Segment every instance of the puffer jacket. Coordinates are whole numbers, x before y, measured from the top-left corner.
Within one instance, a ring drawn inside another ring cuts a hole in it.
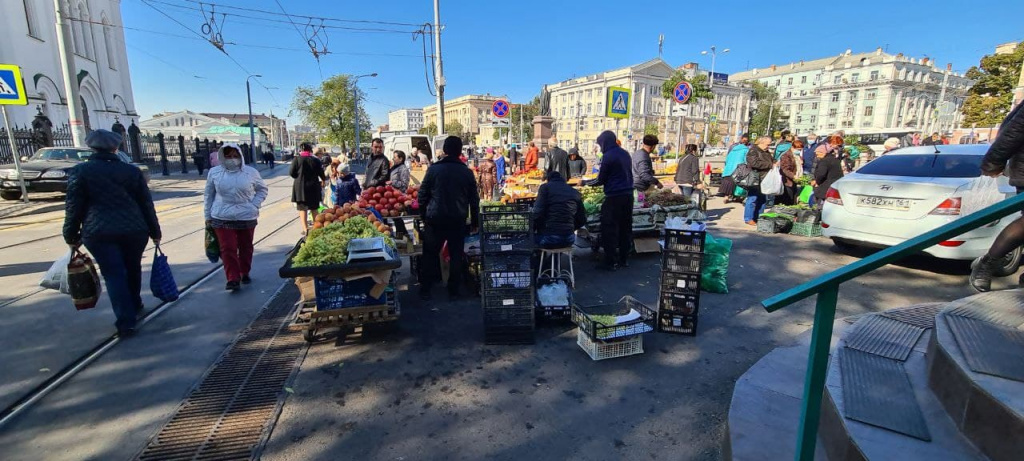
[[[566,151],[556,146],[552,146],[546,156],[545,169],[545,177],[547,177],[553,172],[557,172],[564,178],[568,177],[569,173],[569,156]]]
[[[559,173],[552,173],[546,182],[540,186],[537,198],[532,211],[535,229],[538,233],[558,236],[573,235],[577,229],[586,225],[586,215],[580,192],[567,184],[565,179]]]
[[[1024,187],[1024,103],[1018,105],[1004,120],[1001,125],[997,136],[985,156],[981,166],[981,171],[986,174],[1002,171],[1007,168],[1010,170],[1006,172],[1010,185],[1017,187]]]
[[[407,190],[410,180],[410,170],[404,161],[391,167],[389,174],[389,179],[393,188],[404,192]]]
[[[575,178],[584,176],[587,171],[587,161],[580,156],[576,148],[572,148],[569,152],[570,153],[569,166],[569,174],[568,178]],[[571,157],[575,155],[575,160]]]
[[[86,161],[70,169],[69,173],[65,207],[66,211],[62,234],[67,244],[79,244],[84,240],[140,234],[145,234],[154,239],[160,239],[162,235],[152,198],[143,174],[139,168],[123,162],[115,153],[96,152]]]
[[[476,181],[472,171],[454,155],[447,155],[428,168],[419,190],[418,199],[420,207],[426,220],[430,221],[453,220],[457,222],[464,222],[467,215],[471,216],[471,225],[475,227],[479,225],[479,197]]]
[[[362,192],[358,181],[354,173],[347,173],[349,174],[340,176],[334,186],[335,200],[336,205],[342,205],[356,201],[361,193]]]
[[[661,184],[654,176],[653,164],[648,152],[642,149],[639,149],[631,155],[633,180],[635,189],[642,191],[646,190],[652,186]]]
[[[225,158],[223,152],[226,147],[232,147],[241,151],[237,144],[229,143],[221,147],[218,152],[219,165],[210,169],[205,187],[204,214],[206,220],[215,219],[225,221],[250,221],[258,219],[260,207],[267,197],[268,193],[268,187],[257,170],[245,164],[244,157],[242,161],[242,166],[236,170],[228,170],[224,165]]]
[[[362,186],[365,190],[370,187],[384,186],[389,179],[390,163],[386,156],[382,154],[372,156],[366,168],[364,180]]]

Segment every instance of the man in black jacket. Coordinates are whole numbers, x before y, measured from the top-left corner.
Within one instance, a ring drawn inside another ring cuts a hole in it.
[[[372,154],[366,169],[362,187],[364,190],[371,187],[384,186],[389,179],[391,166],[389,161],[384,154],[384,144],[382,139],[378,138],[374,138],[371,143],[371,150]],[[458,154],[454,155],[457,159]]]
[[[420,280],[421,286],[420,297],[424,300],[431,300],[431,287],[441,280],[440,252],[446,242],[450,258],[450,268],[447,286],[450,297],[457,297],[463,271],[464,243],[467,234],[466,217],[470,216],[472,232],[475,233],[479,223],[479,196],[473,172],[459,159],[462,149],[461,139],[450,135],[443,143],[443,157],[428,168],[419,191],[418,199],[424,218],[424,244]]]
[[[641,192],[645,192],[653,186],[659,189],[663,187],[659,180],[654,175],[654,171],[652,161],[650,156],[659,142],[658,138],[653,135],[644,135],[642,143],[642,147],[634,152],[631,156],[634,183],[633,188]]]
[[[570,179],[584,176],[587,172],[587,165],[586,160],[581,157],[577,148],[575,146],[569,150],[569,174],[568,178]]]
[[[562,248],[570,246],[575,242],[575,230],[583,227],[586,223],[586,214],[580,192],[568,185],[565,180],[556,170],[550,173],[546,183],[540,186],[535,204],[532,212],[534,221],[535,237],[535,243],[542,248]]]
[[[982,174],[992,177],[999,177],[1008,166],[1009,185],[1016,187],[1018,194],[1024,192],[1024,103],[1018,105],[1004,120],[995,139],[984,158],[981,167]],[[987,254],[981,257],[974,266],[969,281],[972,287],[981,293],[991,290],[991,279],[1004,257],[1024,243],[1024,218],[1018,218],[1004,228],[996,238]],[[1024,285],[1024,274],[1017,282]]]
[[[564,150],[558,147],[556,138],[552,137],[549,141],[550,148],[546,156],[545,165],[545,177],[547,177],[553,172],[557,172],[564,178],[569,177],[569,154]]]

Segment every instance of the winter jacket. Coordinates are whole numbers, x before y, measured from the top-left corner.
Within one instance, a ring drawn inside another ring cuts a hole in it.
[[[407,190],[410,180],[410,171],[408,166],[407,166],[404,161],[391,167],[389,173],[389,179],[393,188],[404,192]]]
[[[654,176],[654,171],[652,161],[648,152],[642,149],[638,149],[631,156],[632,173],[634,182],[634,188],[641,191],[645,190],[660,183]]]
[[[86,161],[71,168],[69,172],[65,206],[66,211],[62,234],[67,244],[79,244],[84,240],[143,234],[155,239],[161,238],[161,232],[151,195],[143,174],[138,167],[123,162],[116,154],[107,152],[96,152]]]
[[[558,172],[563,179],[569,177],[569,164],[568,153],[564,150],[554,145],[547,153],[545,167],[545,178],[553,172]]]
[[[347,175],[343,175],[338,178],[334,186],[335,204],[340,205],[357,201],[362,191],[355,173],[348,173]]]
[[[225,221],[252,221],[259,218],[259,209],[267,197],[269,189],[257,170],[245,164],[244,157],[242,161],[242,166],[236,170],[228,170],[224,165],[225,158],[223,152],[226,147],[232,147],[242,152],[236,144],[229,143],[219,148],[217,157],[220,165],[210,169],[205,187],[204,204],[204,215],[206,220],[215,219]]]
[[[527,171],[536,170],[538,167],[538,161],[539,149],[536,147],[532,147],[527,150],[525,157],[524,164],[524,170]]]
[[[1024,187],[1024,104],[1018,104],[1016,108],[1006,117],[1000,126],[997,136],[985,156],[981,166],[981,171],[986,174],[1002,171],[1008,168],[1006,174],[1009,178],[1010,185],[1017,187]]]
[[[742,144],[737,144],[732,147],[727,155],[725,165],[722,172],[723,177],[731,177],[737,166],[746,162],[746,156],[749,150],[749,146]]]
[[[587,161],[577,154],[576,159],[569,158],[569,178],[575,178],[584,176],[587,172]],[[572,153],[572,150],[569,151]]]
[[[604,131],[598,137],[596,141],[602,152],[602,157],[598,177],[588,185],[603,186],[605,197],[628,195],[633,194],[633,171],[631,158],[628,152],[624,149],[617,145],[614,133],[610,131]]]
[[[493,161],[496,167],[496,180],[499,185],[503,183],[505,176],[506,162],[504,156],[500,156]]]
[[[686,185],[693,186],[700,183],[700,174],[699,159],[694,155],[690,154],[686,154],[678,161],[676,174],[674,180],[677,185]]]
[[[773,167],[774,162],[771,154],[754,145],[747,151],[745,163],[753,170],[759,172],[762,176]]]
[[[495,186],[497,182],[497,167],[494,161],[488,158],[486,158],[480,165],[478,172],[479,176],[478,187],[479,196],[487,200],[493,196]]]
[[[535,231],[540,234],[555,235],[561,236],[574,234],[576,229],[583,227],[586,223],[586,213],[580,192],[569,186],[560,174],[552,173],[545,184],[540,186],[537,198],[532,211],[534,221]]]
[[[776,146],[774,153],[774,161],[778,161],[784,153],[792,149],[792,144],[788,142],[783,142]]]
[[[815,143],[807,145],[802,152],[803,167],[804,173],[811,174],[813,171],[814,164],[816,160],[816,155],[815,157],[814,151],[820,144],[820,142],[815,142]]]
[[[445,156],[428,168],[419,190],[418,199],[421,210],[427,221],[451,220],[455,222],[464,222],[467,216],[471,216],[471,224],[474,228],[479,225],[479,197],[476,181],[472,171],[455,156]]]
[[[371,156],[365,171],[365,175],[362,187],[365,189],[372,187],[383,186],[389,180],[390,164],[389,160],[383,154]]]
[[[818,160],[813,175],[817,185],[814,189],[814,196],[817,202],[824,201],[828,190],[834,182],[843,177],[843,171],[840,159],[831,153]]]
[[[781,154],[779,161],[779,169],[784,181],[784,185],[787,187],[793,187],[795,184],[795,180],[797,176],[797,171],[796,156],[790,151]]]
[[[327,180],[324,169],[321,162],[315,157],[311,155],[301,155],[294,158],[291,165],[289,175],[295,179],[293,183],[292,202],[299,204],[303,204],[309,207],[318,207],[322,200],[322,194],[323,190],[321,186],[322,182]]]

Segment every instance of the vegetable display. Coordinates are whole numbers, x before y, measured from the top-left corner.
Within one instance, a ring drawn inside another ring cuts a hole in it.
[[[310,267],[343,264],[347,262],[348,255],[347,251],[349,240],[363,238],[383,237],[387,245],[394,247],[394,242],[389,235],[388,227],[368,211],[362,210],[368,213],[369,217],[358,214],[330,221],[325,226],[317,227],[310,231],[305,241],[299,249],[292,261],[293,267]],[[345,212],[340,216],[347,216]]]
[[[395,217],[404,215],[410,212],[416,213],[419,209],[418,198],[418,187],[414,186],[409,186],[408,193],[404,193],[389,186],[370,187],[364,191],[357,202],[358,206],[362,208],[367,208],[371,207],[375,209],[380,213],[382,217]]]
[[[644,207],[650,207],[654,205],[658,205],[663,207],[684,205],[689,203],[689,199],[682,195],[674,193],[666,189],[655,191],[645,196]]]
[[[605,197],[601,187],[589,186],[585,186],[580,188],[584,206],[587,215],[593,215],[599,213]]]

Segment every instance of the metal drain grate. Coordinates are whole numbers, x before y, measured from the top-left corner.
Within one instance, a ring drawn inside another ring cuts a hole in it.
[[[304,343],[301,333],[289,331],[286,321],[299,294],[293,284],[286,284],[206,375],[198,386],[183,403],[173,417],[161,430],[137,458],[141,460],[249,460],[263,439],[266,428],[278,410],[286,382],[291,375]]]

